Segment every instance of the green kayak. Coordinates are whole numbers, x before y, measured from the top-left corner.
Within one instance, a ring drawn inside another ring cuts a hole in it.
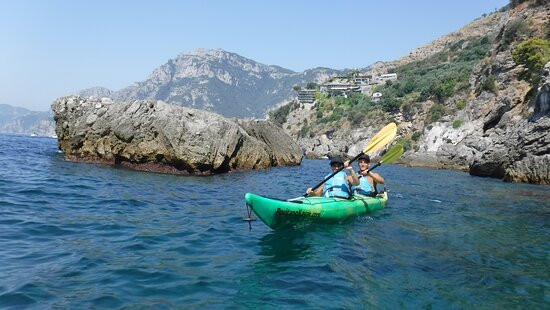
[[[305,222],[330,223],[340,223],[356,216],[372,212],[384,208],[387,202],[388,197],[386,192],[374,197],[370,197],[356,194],[351,199],[347,199],[316,197],[299,198],[290,200],[282,200],[264,197],[249,193],[245,194],[245,200],[247,204],[264,223],[273,229],[277,229],[296,225]]]

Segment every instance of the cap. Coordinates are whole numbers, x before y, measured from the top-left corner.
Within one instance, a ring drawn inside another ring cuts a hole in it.
[[[364,160],[367,162],[370,162],[370,158],[369,155],[365,154],[363,154],[359,156],[358,159],[359,160],[363,159]]]
[[[330,157],[330,163],[331,165],[335,163],[342,165],[344,164],[343,160],[342,159],[339,155],[335,155]]]

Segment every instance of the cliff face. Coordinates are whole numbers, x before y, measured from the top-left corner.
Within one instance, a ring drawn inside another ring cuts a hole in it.
[[[397,61],[377,64],[367,73],[378,74],[401,68],[406,64],[423,65],[428,75],[434,67],[452,66],[459,57],[453,50],[465,48],[475,40],[484,36],[492,41],[489,50],[474,66],[465,85],[456,85],[453,94],[442,99],[432,96],[425,100],[405,102],[413,95],[421,97],[420,93],[412,94],[399,99],[402,106],[396,111],[390,112],[380,109],[369,113],[360,125],[355,125],[345,117],[338,122],[319,125],[319,114],[318,105],[300,107],[291,111],[282,127],[297,139],[310,157],[318,157],[337,152],[355,156],[376,130],[382,127],[384,123],[395,119],[399,124],[397,137],[411,145],[401,160],[401,164],[465,170],[474,175],[501,178],[507,181],[550,184],[550,174],[548,166],[550,156],[549,73],[547,64],[541,80],[535,87],[521,77],[525,69],[512,58],[512,49],[526,39],[537,37],[543,38],[549,35],[550,2],[528,1],[514,8],[479,19],[455,33],[447,35],[410,53]],[[439,57],[445,59],[430,66],[425,63]],[[440,108],[441,116],[434,120],[434,108]],[[303,136],[304,124],[314,128]]]
[[[501,178],[507,181],[550,184],[550,172],[548,165],[550,158],[550,126],[548,93],[549,83],[547,78],[550,68],[548,64],[538,87],[533,87],[520,77],[525,68],[515,63],[511,51],[516,44],[530,37],[544,37],[550,14],[550,5],[536,6],[525,4],[507,12],[503,17],[503,22],[490,53],[475,69],[470,79],[472,92],[462,97],[466,104],[464,109],[448,116],[446,120],[425,127],[417,152],[409,152],[403,161],[413,165],[418,162],[431,166],[442,167],[450,165],[467,170],[473,175]],[[524,21],[531,26],[528,31],[508,35],[519,21]],[[494,77],[494,91],[483,90],[483,85],[489,77]],[[466,124],[454,129],[452,123],[456,119]],[[537,94],[535,99],[531,98],[533,93]]]
[[[476,149],[479,153],[470,164],[469,170],[472,175],[495,177],[510,181],[546,184],[550,184],[550,91],[550,63],[548,63],[545,70],[546,74],[532,107],[525,106],[520,100],[512,101],[510,97],[497,97],[498,102],[494,109],[483,118],[483,133],[476,144],[469,143],[471,149]],[[526,118],[524,113],[529,114]],[[471,135],[470,140],[475,136]]]
[[[58,139],[58,145],[68,160],[102,163],[127,167],[139,170],[179,174],[206,174],[219,173],[242,169],[258,169],[281,165],[296,165],[301,162],[302,152],[295,142],[279,128],[265,121],[231,121],[213,113],[151,101],[115,102],[107,98],[99,99],[86,99],[76,96],[71,96],[56,99],[52,105]]]

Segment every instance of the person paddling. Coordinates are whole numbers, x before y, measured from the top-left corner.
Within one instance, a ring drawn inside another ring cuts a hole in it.
[[[384,178],[378,174],[373,172],[368,171],[370,164],[370,158],[367,154],[363,154],[358,158],[359,174],[361,175],[360,180],[360,184],[351,187],[353,193],[356,194],[366,195],[369,196],[377,194],[376,185],[379,184],[384,184]]]
[[[340,198],[349,199],[351,195],[350,186],[359,185],[360,183],[359,179],[352,167],[348,162],[344,163],[340,156],[336,155],[330,158],[330,164],[333,174],[344,165],[345,169],[339,172],[315,190],[314,192],[311,187],[306,190],[308,195]],[[331,173],[324,178],[326,179]],[[350,175],[345,172],[347,170]]]

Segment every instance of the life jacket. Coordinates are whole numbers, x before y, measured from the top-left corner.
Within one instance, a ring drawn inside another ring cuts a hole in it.
[[[371,195],[374,191],[372,184],[369,181],[367,176],[364,176],[359,179],[360,183],[358,186],[352,186],[351,188],[353,193],[355,193],[363,195]]]
[[[329,180],[325,184],[323,190],[323,197],[333,197],[344,198],[348,199],[350,196],[350,191],[348,186],[347,177],[346,179],[347,174],[343,171],[340,171]],[[330,174],[325,177],[326,179]]]

